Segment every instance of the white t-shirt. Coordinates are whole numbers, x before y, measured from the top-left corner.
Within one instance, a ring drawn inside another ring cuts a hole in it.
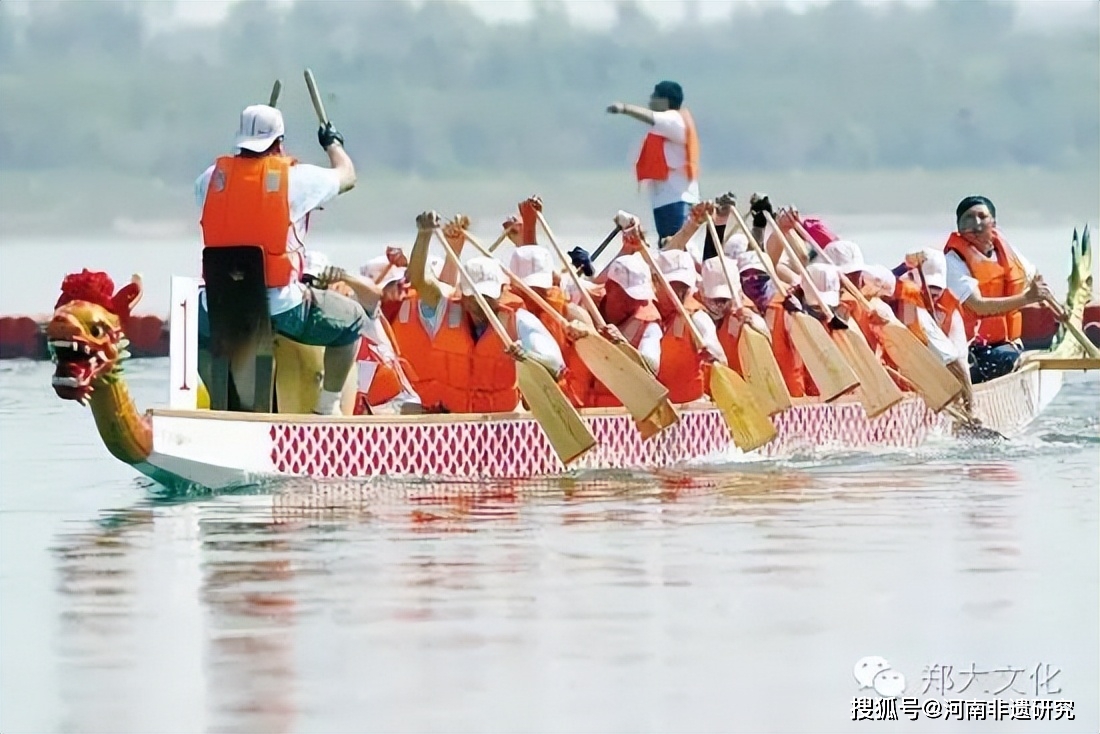
[[[288,182],[288,193],[290,216],[293,226],[288,228],[287,247],[291,251],[304,251],[302,244],[307,232],[307,214],[338,196],[340,187],[340,176],[337,170],[308,164],[298,164],[290,167]],[[292,282],[285,287],[268,289],[269,308],[271,315],[277,315],[297,307],[303,301],[304,285],[298,281],[298,274],[294,272]],[[195,198],[200,211],[204,207],[207,190],[215,166],[211,165],[195,181]]]
[[[664,145],[665,160],[670,170],[668,179],[664,181],[648,180],[652,209],[682,201],[694,204],[700,201],[698,182],[687,178],[685,171],[687,158],[686,149],[686,124],[681,114],[675,110],[652,112],[655,123],[650,131],[665,138]]]
[[[965,303],[978,289],[978,280],[972,277],[966,262],[956,252],[950,251],[945,254],[947,288],[953,293],[960,303]],[[1035,278],[1036,268],[1017,251],[1011,250],[1022,266],[1028,279]],[[996,261],[995,253],[989,260]]]
[[[647,322],[637,350],[655,375],[659,371],[661,358],[661,344],[663,333],[658,322]]]
[[[711,352],[721,363],[726,364],[725,352],[718,339],[716,325],[714,321],[705,310],[700,310],[692,313],[692,320],[699,332],[702,338],[707,351]]]
[[[535,315],[524,309],[516,309],[516,328],[518,340],[525,350],[541,358],[542,362],[550,364],[556,374],[561,372],[565,365],[561,350],[551,334]],[[442,298],[434,309],[425,302],[419,299],[418,315],[425,330],[433,340],[442,324],[447,309],[442,306],[449,302]]]

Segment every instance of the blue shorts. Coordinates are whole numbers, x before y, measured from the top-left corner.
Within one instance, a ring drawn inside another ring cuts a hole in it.
[[[675,235],[683,226],[689,217],[692,204],[684,201],[680,201],[658,207],[653,210],[658,239]]]
[[[979,384],[1010,373],[1014,370],[1021,353],[1020,349],[1012,343],[1007,342],[994,346],[973,344],[970,348],[970,374],[972,383]]]

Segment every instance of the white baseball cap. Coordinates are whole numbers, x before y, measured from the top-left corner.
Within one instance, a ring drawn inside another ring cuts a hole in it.
[[[608,267],[608,279],[616,283],[623,288],[627,295],[636,300],[643,301],[649,301],[655,298],[652,282],[652,277],[649,267],[640,254],[634,253],[616,258]]]
[[[893,296],[896,285],[896,276],[885,266],[872,264],[866,265],[862,271],[860,286],[861,292],[867,297],[889,298]]]
[[[404,279],[406,272],[406,268],[396,266],[392,266],[388,258],[384,255],[372,259],[364,266],[360,270],[361,275],[377,283],[380,287],[384,287],[389,284]]]
[[[820,295],[822,300],[827,306],[836,307],[839,303],[840,277],[838,267],[824,263],[816,262],[806,266],[807,273]],[[807,287],[804,292],[809,302],[813,304],[816,300],[811,290]]]
[[[276,108],[266,105],[250,105],[241,112],[239,129],[236,138],[236,147],[258,153],[268,150],[274,142],[285,134],[285,128],[282,113]]]
[[[824,247],[824,253],[832,263],[845,275],[864,270],[865,264],[861,249],[853,242],[845,240],[836,240]]]
[[[306,252],[303,274],[315,277],[319,277],[324,269],[330,266],[331,262],[327,256],[323,252],[311,250]]]
[[[742,232],[738,232],[731,235],[723,247],[723,251],[728,258],[737,258],[748,251],[749,245],[747,236]]]
[[[768,274],[768,271],[760,257],[759,253],[754,250],[742,253],[737,257],[738,271],[743,272],[750,269],[756,269]]]
[[[510,259],[509,270],[527,286],[538,288],[549,288],[553,286],[553,265],[549,252],[543,247],[536,245],[524,245],[514,249]]]
[[[573,283],[572,279],[563,277],[561,281],[561,288],[563,293],[569,302],[579,305],[583,305],[581,293]],[[600,285],[581,277],[580,281],[584,289],[595,298],[601,287]]]
[[[730,287],[723,272],[722,265],[716,256],[703,262],[702,269],[702,297],[713,299],[730,299],[734,298],[733,292]],[[726,257],[726,265],[735,288],[739,288],[739,281],[737,264],[736,260]]]
[[[490,298],[500,298],[505,282],[505,275],[499,262],[493,258],[489,257],[477,256],[464,263],[464,267],[478,293]],[[473,295],[474,291],[464,278],[460,276],[461,284],[461,292],[465,295]]]
[[[672,249],[660,252],[657,258],[658,267],[670,283],[679,282],[694,288],[698,279],[698,274],[695,267],[695,260],[686,250]]]
[[[946,260],[944,252],[940,250],[931,248],[924,248],[923,251],[925,258],[921,268],[928,286],[944,289],[947,287],[947,275]]]

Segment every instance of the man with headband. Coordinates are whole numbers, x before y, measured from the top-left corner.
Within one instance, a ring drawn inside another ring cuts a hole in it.
[[[985,196],[968,196],[959,203],[956,212],[956,232],[951,234],[944,248],[946,258],[947,286],[961,305],[966,335],[970,342],[970,370],[972,382],[976,384],[1010,373],[1015,369],[1021,350],[1022,317],[1020,308],[1052,298],[1050,291],[1038,276],[1033,265],[1007,244],[996,227],[996,208]],[[909,263],[910,267],[918,267],[921,263]]]
[[[693,118],[686,108],[682,107],[684,97],[681,85],[672,81],[662,81],[655,86],[647,108],[615,101],[606,110],[612,114],[625,114],[653,127],[643,142],[636,164],[636,177],[639,183],[648,181],[658,239],[675,235],[687,219],[691,206],[700,201],[697,177],[699,162],[699,145]]]

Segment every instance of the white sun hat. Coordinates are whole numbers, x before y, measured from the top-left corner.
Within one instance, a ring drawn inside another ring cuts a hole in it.
[[[928,286],[944,289],[947,287],[947,271],[946,260],[944,252],[940,250],[931,248],[924,248],[923,251],[925,258],[921,268]]]
[[[846,275],[860,271],[866,266],[860,247],[853,242],[845,240],[836,240],[824,247],[824,253],[830,262]]]
[[[885,266],[873,264],[864,266],[861,276],[860,289],[864,296],[870,298],[892,298],[896,285],[896,276]]]
[[[464,263],[464,268],[472,281],[476,291],[486,297],[493,298],[500,298],[506,280],[503,270],[499,262],[493,258],[477,256]],[[474,291],[466,281],[466,279],[460,276],[461,290],[464,295],[473,295]]]
[[[362,275],[383,288],[392,283],[402,280],[406,274],[406,267],[392,266],[388,258],[383,255],[372,259],[359,270]]]
[[[727,281],[720,262],[717,257],[713,257],[703,262],[702,269],[702,296],[711,299],[732,299],[734,295]],[[726,257],[726,265],[735,288],[739,288],[739,281],[737,264],[736,260]]]
[[[509,270],[527,286],[538,288],[549,288],[553,286],[553,264],[549,251],[539,245],[524,245],[514,249],[510,259]]]
[[[610,265],[608,269],[608,279],[616,283],[623,288],[627,295],[636,300],[643,301],[653,300],[655,296],[652,281],[652,275],[648,265],[639,253],[617,257]]]
[[[749,242],[747,236],[742,232],[737,232],[731,235],[723,247],[723,251],[727,257],[736,259],[741,255],[749,251]]]
[[[694,288],[698,280],[698,273],[695,266],[695,261],[691,254],[684,250],[674,249],[661,251],[657,258],[658,267],[670,283],[679,282]]]
[[[836,307],[839,303],[840,275],[837,267],[824,263],[815,262],[807,266],[806,270],[813,284],[821,295],[821,299],[828,307]],[[804,292],[809,302],[813,304],[816,300],[810,288],[805,288]]]

